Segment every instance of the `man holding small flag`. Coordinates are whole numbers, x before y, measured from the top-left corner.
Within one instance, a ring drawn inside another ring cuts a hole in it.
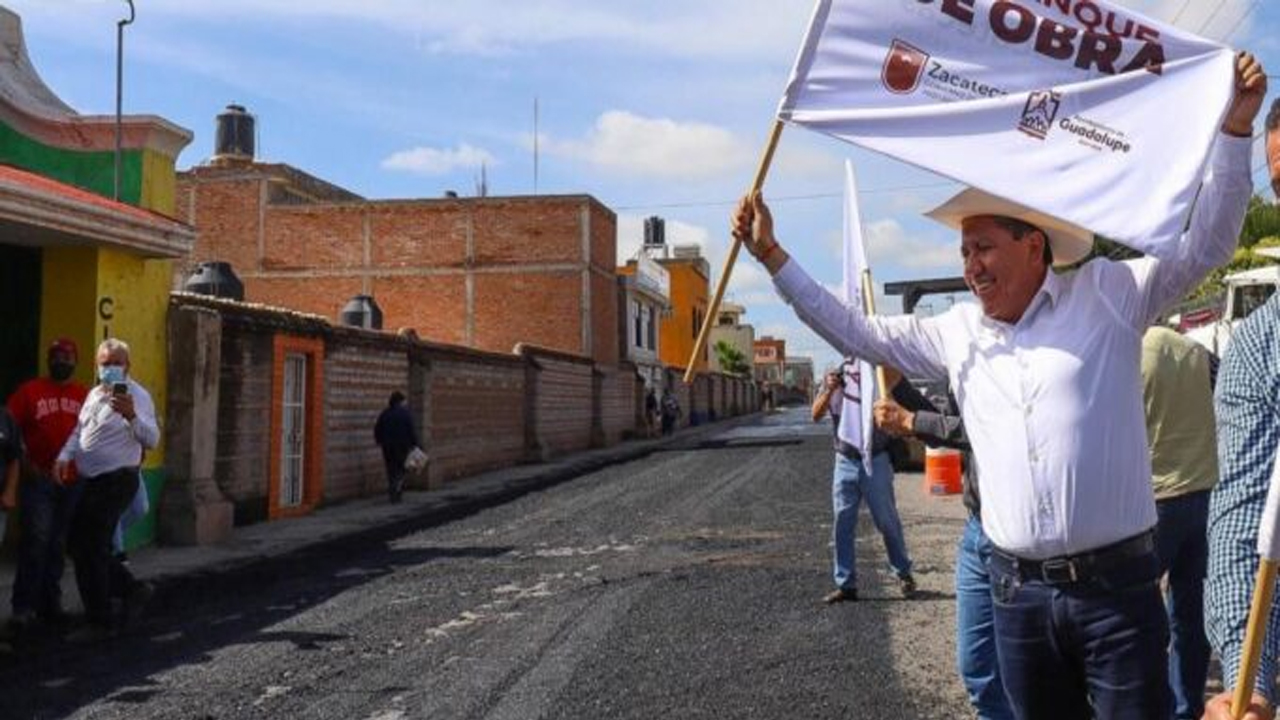
[[[968,189],[929,214],[960,233],[965,279],[979,303],[962,303],[932,318],[868,316],[842,303],[794,263],[775,237],[771,215],[758,192],[743,198],[732,217],[732,232],[773,275],[776,288],[801,319],[842,353],[898,368],[911,377],[947,379],[955,392],[984,484],[983,525],[993,544],[991,568],[1000,671],[1016,716],[1023,719],[1167,720],[1171,712],[1166,653],[1168,629],[1158,584],[1159,566],[1152,533],[1156,520],[1139,378],[1140,339],[1144,328],[1213,269],[1231,258],[1252,189],[1249,164],[1253,123],[1266,91],[1266,76],[1254,57],[1243,53],[1235,60],[1234,83],[1218,90],[1230,96],[1185,234],[1132,244],[1150,249],[1150,256],[1121,263],[1098,259],[1060,274],[1049,269],[1078,262],[1090,253],[1093,229],[978,189]],[[1037,180],[1083,201],[1113,192],[1070,173],[1047,172]],[[1003,176],[1007,159],[1019,153],[1012,148],[967,161],[992,176]],[[1093,209],[1080,209],[1073,218],[1095,218]],[[972,7],[974,2],[953,0],[941,6]],[[1148,229],[1161,234],[1164,223],[1155,221]],[[1167,157],[1166,165],[1179,165],[1185,158]],[[1196,194],[1194,185],[1173,195]]]

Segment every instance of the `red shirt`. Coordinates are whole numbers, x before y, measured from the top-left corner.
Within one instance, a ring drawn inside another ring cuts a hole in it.
[[[20,386],[7,401],[8,408],[21,430],[28,457],[33,465],[50,474],[57,456],[76,426],[79,412],[88,391],[86,387],[75,381],[60,384],[46,378],[38,378],[29,381]]]

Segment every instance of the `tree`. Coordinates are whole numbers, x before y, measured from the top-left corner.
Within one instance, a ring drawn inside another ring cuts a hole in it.
[[[734,375],[746,375],[751,369],[745,358],[744,354],[737,348],[722,340],[717,340],[713,347],[718,362],[723,372]]]

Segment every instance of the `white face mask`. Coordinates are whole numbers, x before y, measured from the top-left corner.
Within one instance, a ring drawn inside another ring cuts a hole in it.
[[[124,365],[108,364],[99,366],[98,371],[98,377],[101,384],[105,385],[109,385],[126,382],[127,374]]]

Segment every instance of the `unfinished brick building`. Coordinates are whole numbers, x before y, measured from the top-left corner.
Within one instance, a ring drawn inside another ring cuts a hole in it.
[[[385,330],[412,328],[421,338],[488,351],[510,352],[518,341],[591,358],[610,365],[618,361],[615,214],[589,195],[369,200],[289,166],[257,162],[250,155],[220,153],[208,164],[178,174],[177,208],[180,218],[197,227],[198,236],[188,269],[202,261],[229,261],[244,284],[246,301],[293,309],[335,319],[353,295],[372,295],[383,310]]]

